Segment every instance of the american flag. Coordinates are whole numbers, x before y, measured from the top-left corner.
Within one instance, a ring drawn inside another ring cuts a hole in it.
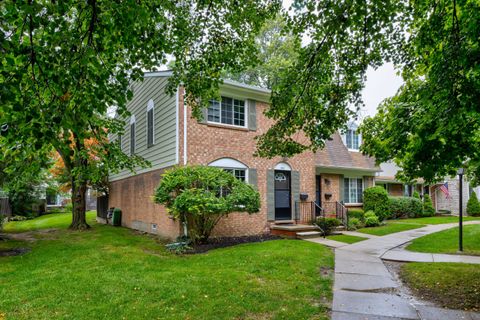
[[[444,184],[440,186],[440,190],[444,193],[447,199],[450,197],[448,186],[448,182],[445,182]]]

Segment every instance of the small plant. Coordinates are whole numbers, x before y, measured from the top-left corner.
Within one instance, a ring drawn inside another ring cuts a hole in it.
[[[364,211],[361,209],[348,209],[348,218],[350,219],[355,218],[361,221],[365,220],[364,219]]]
[[[368,227],[372,227],[379,226],[380,224],[380,220],[372,210],[365,212],[365,226]]]
[[[357,230],[358,229],[363,227],[364,226],[363,222],[359,219],[354,217],[350,217],[348,223],[348,230],[353,231]]]
[[[426,194],[424,195],[423,208],[423,216],[429,217],[435,215],[435,210],[433,206],[432,200],[430,196],[431,195]]]
[[[165,246],[167,249],[173,253],[178,254],[182,254],[191,249],[193,248],[190,246],[192,242],[189,238],[184,236],[179,236],[181,237],[177,237],[176,242],[167,244]]]
[[[477,197],[476,193],[473,191],[467,203],[467,214],[471,216],[480,216],[480,204]]]
[[[7,217],[8,221],[23,221],[28,220],[28,217],[16,215],[8,218]]]
[[[330,235],[334,229],[335,228],[340,225],[341,221],[335,218],[318,218],[316,222],[316,225],[320,227],[324,233],[324,235]]]
[[[376,186],[365,189],[363,196],[363,203],[365,212],[369,211],[373,211],[381,222],[385,219],[390,216],[389,207],[388,196],[387,192],[382,186]]]

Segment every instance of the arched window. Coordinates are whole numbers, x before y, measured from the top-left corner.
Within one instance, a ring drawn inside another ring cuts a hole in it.
[[[148,101],[146,114],[147,122],[147,147],[149,147],[153,146],[155,142],[154,139],[154,103],[152,99]]]
[[[275,167],[274,170],[285,171],[292,171],[292,169],[290,165],[284,162],[282,162],[278,163]]]
[[[222,168],[223,169],[228,172],[232,174],[238,179],[242,181],[248,182],[248,167],[244,164],[237,160],[230,158],[222,158],[209,163],[209,166]]]

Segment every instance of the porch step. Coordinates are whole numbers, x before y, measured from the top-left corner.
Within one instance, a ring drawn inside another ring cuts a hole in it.
[[[321,237],[322,235],[322,233],[318,231],[306,231],[304,232],[298,232],[296,233],[297,237],[298,238],[302,239],[313,238]]]

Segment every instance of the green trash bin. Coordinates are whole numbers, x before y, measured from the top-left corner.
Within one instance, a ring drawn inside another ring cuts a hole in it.
[[[115,208],[113,211],[112,221],[112,225],[115,226],[121,226],[122,211],[118,208]]]

